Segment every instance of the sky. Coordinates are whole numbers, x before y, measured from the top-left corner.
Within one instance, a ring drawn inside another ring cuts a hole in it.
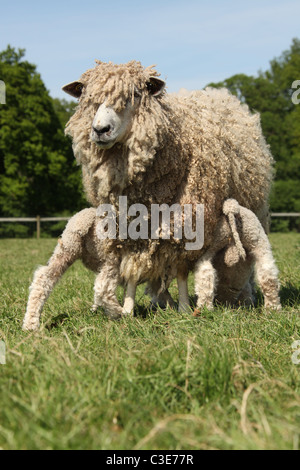
[[[138,60],[145,66],[155,64],[162,78],[166,80],[169,92],[176,92],[182,87],[190,90],[202,88],[209,83],[221,81],[237,73],[252,75],[268,69],[270,60],[281,55],[283,51],[289,48],[294,37],[300,38],[300,0],[207,0],[53,0],[49,1],[33,0],[22,0],[6,1],[0,0],[0,52],[9,44],[13,47],[26,49],[26,59],[35,65],[52,97],[69,98],[61,89],[63,85],[79,78],[84,71],[93,67],[96,59],[118,63],[124,63],[130,60]]]

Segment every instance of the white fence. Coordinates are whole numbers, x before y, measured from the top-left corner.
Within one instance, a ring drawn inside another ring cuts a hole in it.
[[[0,218],[0,223],[4,222],[16,223],[29,222],[36,223],[36,229],[37,239],[41,238],[40,237],[41,231],[41,223],[44,222],[50,222],[67,221],[72,217],[45,217],[35,216],[37,217],[27,218],[28,217],[20,218],[16,217]],[[300,213],[277,213],[273,212],[275,213],[271,213],[271,217],[300,217]]]

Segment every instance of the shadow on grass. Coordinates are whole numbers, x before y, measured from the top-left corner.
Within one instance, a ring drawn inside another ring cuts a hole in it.
[[[63,325],[63,323],[69,319],[70,318],[70,314],[68,313],[64,313],[60,314],[55,317],[51,318],[51,322],[50,323],[45,325],[45,328],[50,331],[53,329]]]
[[[292,284],[288,283],[287,285],[281,287],[280,294],[281,303],[283,307],[295,307],[300,306],[300,289],[296,288]],[[160,313],[161,311],[170,310],[170,307],[162,308],[160,306],[153,304],[147,306],[140,304],[136,304],[134,310],[134,317],[145,319]],[[52,318],[50,322],[45,326],[49,331],[61,326],[73,316],[69,311],[65,313],[62,313]],[[226,306],[223,304],[216,303],[214,310],[210,311],[206,309],[201,310],[199,317],[209,319],[213,319],[215,313],[218,309],[222,310]],[[259,289],[257,292],[257,297],[255,306],[251,307],[242,307],[248,311],[258,308],[263,308],[264,304],[264,298]],[[108,318],[104,311],[100,306],[96,312],[90,311],[90,314]],[[190,296],[191,315],[196,306],[196,300],[195,296]],[[232,310],[236,310],[241,308],[241,306],[236,305],[229,308]],[[176,302],[175,305],[171,310],[178,312],[178,305]]]
[[[300,289],[294,286],[290,283],[288,283],[284,286],[281,286],[279,294],[280,300],[283,307],[296,307],[300,306]],[[258,289],[256,293],[257,297],[255,305],[256,308],[263,307],[264,305],[264,298],[262,292]]]
[[[177,310],[177,306],[176,304],[174,308],[168,307],[170,306],[162,307],[156,304],[151,304],[147,306],[139,304],[136,304],[134,310],[134,317],[145,319],[151,316],[154,316],[158,314],[167,310],[172,310],[176,311]]]
[[[148,307],[138,304],[136,304],[134,308],[134,316],[137,317],[145,319],[146,318],[150,315],[156,314],[158,307],[154,306],[150,306]]]
[[[49,331],[56,329],[60,327],[67,322],[72,318],[76,317],[75,312],[73,316],[73,314],[69,312],[65,312],[51,318],[45,326],[45,328]],[[145,307],[141,305],[136,305],[134,312],[134,317],[145,318],[156,312],[150,308]],[[88,314],[94,317],[100,317],[104,319],[109,319],[109,318],[105,311],[101,306],[95,311],[89,310]],[[117,321],[119,320],[114,320]]]
[[[281,302],[283,306],[288,306],[293,307],[300,306],[300,289],[296,287],[289,283],[285,284],[287,285],[281,287],[280,292],[280,296]]]

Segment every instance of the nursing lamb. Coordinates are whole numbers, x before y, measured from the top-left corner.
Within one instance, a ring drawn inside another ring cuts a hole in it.
[[[81,211],[71,218],[58,242],[53,254],[46,265],[38,268],[35,273],[33,281],[30,287],[30,292],[23,324],[23,330],[35,330],[39,328],[41,315],[45,302],[56,284],[68,268],[77,260],[81,260],[85,266],[96,274],[94,289],[94,303],[92,309],[96,310],[99,306],[103,307],[110,319],[116,319],[133,313],[136,284],[130,280],[127,284],[123,308],[118,302],[115,292],[118,285],[122,283],[120,272],[121,259],[105,255],[103,251],[103,241],[99,239],[97,232],[97,220],[96,209],[90,208]],[[173,306],[173,301],[169,293],[165,291],[160,293],[156,299],[160,304]]]

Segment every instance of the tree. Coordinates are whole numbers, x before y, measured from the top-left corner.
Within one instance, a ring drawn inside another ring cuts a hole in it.
[[[75,111],[77,104],[76,102],[70,101],[63,99],[53,98],[53,103],[54,109],[58,117],[63,128],[64,128],[66,124]]]
[[[273,59],[270,63],[270,69],[265,72],[261,72],[255,77],[240,74],[229,78],[222,82],[209,84],[214,87],[226,87],[243,102],[247,103],[251,111],[260,113],[262,129],[276,162],[276,176],[270,202],[272,210],[276,212],[300,212],[300,105],[295,105],[292,101],[292,95],[294,91],[291,84],[296,80],[300,80],[300,39],[294,39],[290,49],[282,53],[281,57]],[[300,222],[294,219],[289,222],[289,228],[300,228]],[[279,225],[276,221],[274,226]]]
[[[0,216],[34,216],[38,214],[43,216],[57,214],[67,210],[70,214],[83,206],[81,179],[80,171],[75,164],[70,142],[64,135],[61,121],[62,117],[62,108],[59,114],[55,109],[55,104],[47,91],[35,66],[24,60],[25,51],[21,49],[16,50],[8,45],[6,50],[0,53],[0,80],[4,80],[6,87],[6,105],[0,105]]]

